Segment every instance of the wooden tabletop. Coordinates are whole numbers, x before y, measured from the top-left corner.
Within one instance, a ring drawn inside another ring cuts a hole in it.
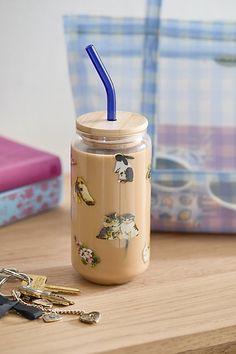
[[[66,187],[66,197],[62,206],[56,209],[0,229],[0,266],[14,267],[23,272],[47,275],[49,284],[56,284],[81,287],[81,296],[74,297],[76,304],[71,307],[88,311],[96,310],[102,312],[102,318],[99,324],[90,326],[80,323],[77,316],[67,315],[60,322],[44,323],[42,319],[31,321],[11,313],[0,319],[0,352],[4,354],[17,353],[67,353],[146,353],[169,354],[181,353],[188,354],[236,353],[236,235],[153,234],[151,240],[151,265],[146,273],[137,277],[134,281],[121,286],[100,286],[85,281],[73,270],[70,260],[70,228],[69,189]],[[5,285],[1,292],[6,291]]]

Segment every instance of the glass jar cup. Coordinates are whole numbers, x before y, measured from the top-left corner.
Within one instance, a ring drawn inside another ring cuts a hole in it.
[[[117,121],[111,122],[106,121],[106,112],[92,112],[79,117],[76,123],[77,135],[71,146],[71,199],[72,263],[74,268],[85,278],[93,282],[103,284],[118,284],[127,282],[137,275],[145,271],[149,264],[150,246],[150,208],[151,186],[150,180],[151,174],[151,140],[147,133],[147,119],[139,114],[128,112],[118,112]]]

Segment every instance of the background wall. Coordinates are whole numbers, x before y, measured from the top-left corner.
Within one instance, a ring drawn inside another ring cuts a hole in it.
[[[126,16],[143,16],[145,12],[145,0],[39,0],[0,0],[0,41],[1,45],[0,66],[0,134],[58,154],[62,159],[65,173],[69,171],[69,145],[74,133],[74,124],[75,116],[67,69],[67,62],[62,23],[62,15],[67,14],[82,14]],[[163,5],[162,17],[166,18],[230,20],[236,20],[236,0],[230,0],[168,0],[164,0]]]

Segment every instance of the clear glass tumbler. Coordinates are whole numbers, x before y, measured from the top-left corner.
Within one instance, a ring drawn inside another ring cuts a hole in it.
[[[137,275],[145,271],[149,264],[150,248],[150,208],[151,186],[150,180],[151,176],[151,141],[147,131],[147,119],[139,114],[128,112],[118,112],[117,122],[106,122],[106,112],[92,112],[81,116],[76,120],[77,135],[71,147],[71,192],[72,242],[72,263],[74,268],[85,278],[93,282],[101,284],[118,284],[127,282]]]

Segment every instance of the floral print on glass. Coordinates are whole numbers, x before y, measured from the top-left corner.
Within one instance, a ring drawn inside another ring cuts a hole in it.
[[[87,247],[84,243],[79,240],[78,241],[75,235],[74,238],[74,239],[77,246],[78,253],[80,257],[81,261],[84,265],[90,265],[91,267],[95,267],[97,264],[101,262],[101,260],[99,256],[95,253],[95,251]]]

